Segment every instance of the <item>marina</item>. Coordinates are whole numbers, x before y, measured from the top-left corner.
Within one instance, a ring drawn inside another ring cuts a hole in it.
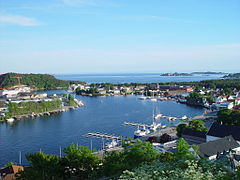
[[[11,123],[0,123],[0,162],[2,167],[8,160],[18,162],[18,155],[20,150],[22,153],[22,163],[26,164],[25,154],[29,152],[39,152],[39,149],[46,153],[55,154],[59,155],[59,147],[65,148],[71,143],[79,144],[91,147],[98,149],[98,150],[103,148],[102,138],[88,138],[84,137],[89,133],[103,132],[106,136],[111,135],[124,138],[129,137],[134,137],[134,133],[137,129],[136,126],[123,126],[124,122],[136,122],[140,124],[150,125],[153,121],[153,109],[157,106],[161,109],[161,113],[167,116],[176,117],[181,117],[185,115],[192,117],[203,114],[204,110],[201,108],[192,107],[172,101],[159,101],[155,102],[151,101],[142,101],[138,100],[139,96],[134,95],[130,96],[90,97],[84,97],[76,95],[76,98],[80,99],[84,102],[85,106],[81,108],[78,108],[73,111],[67,111],[63,113],[52,114],[51,116],[41,116],[34,118],[24,118],[20,121],[15,121]],[[173,126],[181,122],[180,120],[170,121],[161,118],[156,120],[161,122],[161,126]],[[104,146],[112,143],[112,139],[104,139]],[[47,94],[62,92],[62,90],[57,91],[46,91]],[[161,130],[164,132],[165,128]],[[156,132],[156,134],[161,132]]]

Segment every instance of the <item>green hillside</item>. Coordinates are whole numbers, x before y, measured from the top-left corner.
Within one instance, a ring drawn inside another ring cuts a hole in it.
[[[68,81],[56,79],[53,75],[45,74],[25,74],[11,73],[7,73],[5,74],[1,74],[0,77],[0,88],[6,88],[18,85],[18,79],[14,78],[10,78],[16,76],[17,76],[21,77],[20,82],[21,84],[29,86],[36,89],[57,89],[64,88],[68,87],[69,84],[78,83],[82,83],[84,82],[76,81]]]

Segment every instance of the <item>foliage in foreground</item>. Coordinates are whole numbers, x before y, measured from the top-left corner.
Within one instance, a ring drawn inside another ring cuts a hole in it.
[[[124,180],[138,180],[142,179],[147,180],[155,180],[159,179],[164,180],[178,180],[182,179],[189,180],[207,180],[234,179],[234,175],[220,164],[217,162],[211,162],[207,160],[190,160],[186,159],[188,160],[182,160],[162,162],[158,160],[154,163],[150,164],[146,164],[139,167],[132,171],[127,170],[121,175],[119,179]]]
[[[84,146],[79,146],[72,144],[68,147],[64,149],[64,157],[59,157],[55,155],[48,155],[42,152],[33,154],[29,154],[26,156],[30,164],[28,168],[25,168],[25,171],[20,173],[21,175],[20,179],[29,180],[33,179],[38,180],[49,180],[96,179],[106,177],[114,179],[133,179],[131,180],[140,179],[152,180],[157,179],[169,180],[182,179],[193,180],[228,179],[234,179],[236,175],[232,173],[227,169],[225,168],[226,166],[218,162],[213,162],[203,159],[197,159],[195,153],[188,151],[190,147],[184,139],[180,138],[177,144],[177,152],[171,152],[159,153],[153,149],[151,144],[148,142],[143,142],[139,140],[135,142],[131,141],[127,141],[123,142],[124,151],[116,151],[105,153],[102,160],[99,155],[100,154],[92,153],[91,150]]]

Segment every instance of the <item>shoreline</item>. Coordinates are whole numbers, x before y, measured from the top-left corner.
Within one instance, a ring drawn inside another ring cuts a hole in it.
[[[20,120],[26,118],[36,118],[42,116],[49,116],[53,114],[56,114],[64,112],[75,109],[81,107],[85,106],[83,105],[77,105],[75,106],[65,106],[61,108],[49,111],[38,113],[31,112],[33,113],[29,114],[26,114],[13,116],[10,118],[13,118],[15,120]],[[1,120],[0,123],[6,122],[10,122],[11,121],[5,120]]]

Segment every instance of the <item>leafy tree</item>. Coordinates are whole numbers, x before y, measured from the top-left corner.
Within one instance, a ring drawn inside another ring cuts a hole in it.
[[[124,152],[127,160],[126,163],[130,167],[135,167],[140,164],[144,162],[149,162],[155,159],[156,159],[158,154],[156,150],[152,148],[152,144],[148,142],[142,142],[141,140],[137,140],[137,141],[133,146],[126,148]]]
[[[202,131],[206,131],[209,129],[204,126],[204,122],[200,120],[193,120],[191,121],[190,121],[187,127],[188,128],[193,129],[191,130]]]
[[[90,177],[95,175],[101,161],[100,157],[96,155],[94,155],[88,147],[84,146],[78,146],[74,144],[71,144],[71,145],[64,149],[65,156],[62,159],[62,163],[65,170],[64,172],[66,177],[71,178],[76,178],[85,179],[90,178]]]
[[[230,115],[230,119],[231,125],[240,125],[240,111],[239,110],[237,111],[232,111]]]
[[[8,166],[16,165],[16,163],[14,162],[9,162],[3,166],[6,167],[10,167]]]
[[[188,143],[182,138],[180,138],[177,143],[177,148],[176,157],[181,159],[183,158],[187,158],[192,157],[192,155],[190,151],[189,150],[190,147]]]
[[[174,153],[170,152],[171,151],[167,151],[163,153],[160,153],[159,157],[161,161],[167,162],[172,161],[176,158],[175,157]]]
[[[138,166],[143,163],[151,162],[157,159],[158,155],[157,151],[153,149],[151,143],[147,142],[142,142],[141,140],[137,140],[137,142],[133,144],[129,145],[125,144],[125,147],[124,151],[120,152],[113,152],[107,153],[104,159],[103,164],[103,174],[110,176],[122,173],[123,170],[128,170],[133,169],[133,168]]]
[[[237,170],[237,176],[238,180],[240,180],[240,167],[238,167]]]
[[[176,131],[177,129],[177,136],[180,137],[182,136],[182,132],[183,132],[186,127],[187,129],[187,124],[185,123],[180,123],[177,127]]]
[[[192,94],[191,92],[187,98],[186,96],[187,103],[197,105],[202,105],[204,100],[203,96],[199,93],[197,92],[192,92]]]
[[[231,95],[233,93],[231,89],[229,88],[225,88],[220,92],[223,94],[227,95]]]
[[[25,179],[29,180],[31,179],[40,180],[44,179],[45,180],[59,180],[63,179],[63,172],[61,168],[60,158],[58,156],[54,155],[48,155],[42,152],[38,152],[40,153],[31,154],[27,154],[26,157],[27,159],[30,163],[29,167],[25,168],[25,170],[24,171],[20,173],[20,178],[18,179]]]
[[[222,109],[224,110],[220,110],[217,114],[217,118],[218,116],[217,121],[217,122],[225,124],[232,124],[231,113],[233,112],[229,109]]]
[[[125,154],[122,152],[113,151],[111,152],[107,152],[105,155],[103,162],[102,174],[106,176],[112,176],[120,174],[125,170],[129,168],[125,163],[126,159]]]

